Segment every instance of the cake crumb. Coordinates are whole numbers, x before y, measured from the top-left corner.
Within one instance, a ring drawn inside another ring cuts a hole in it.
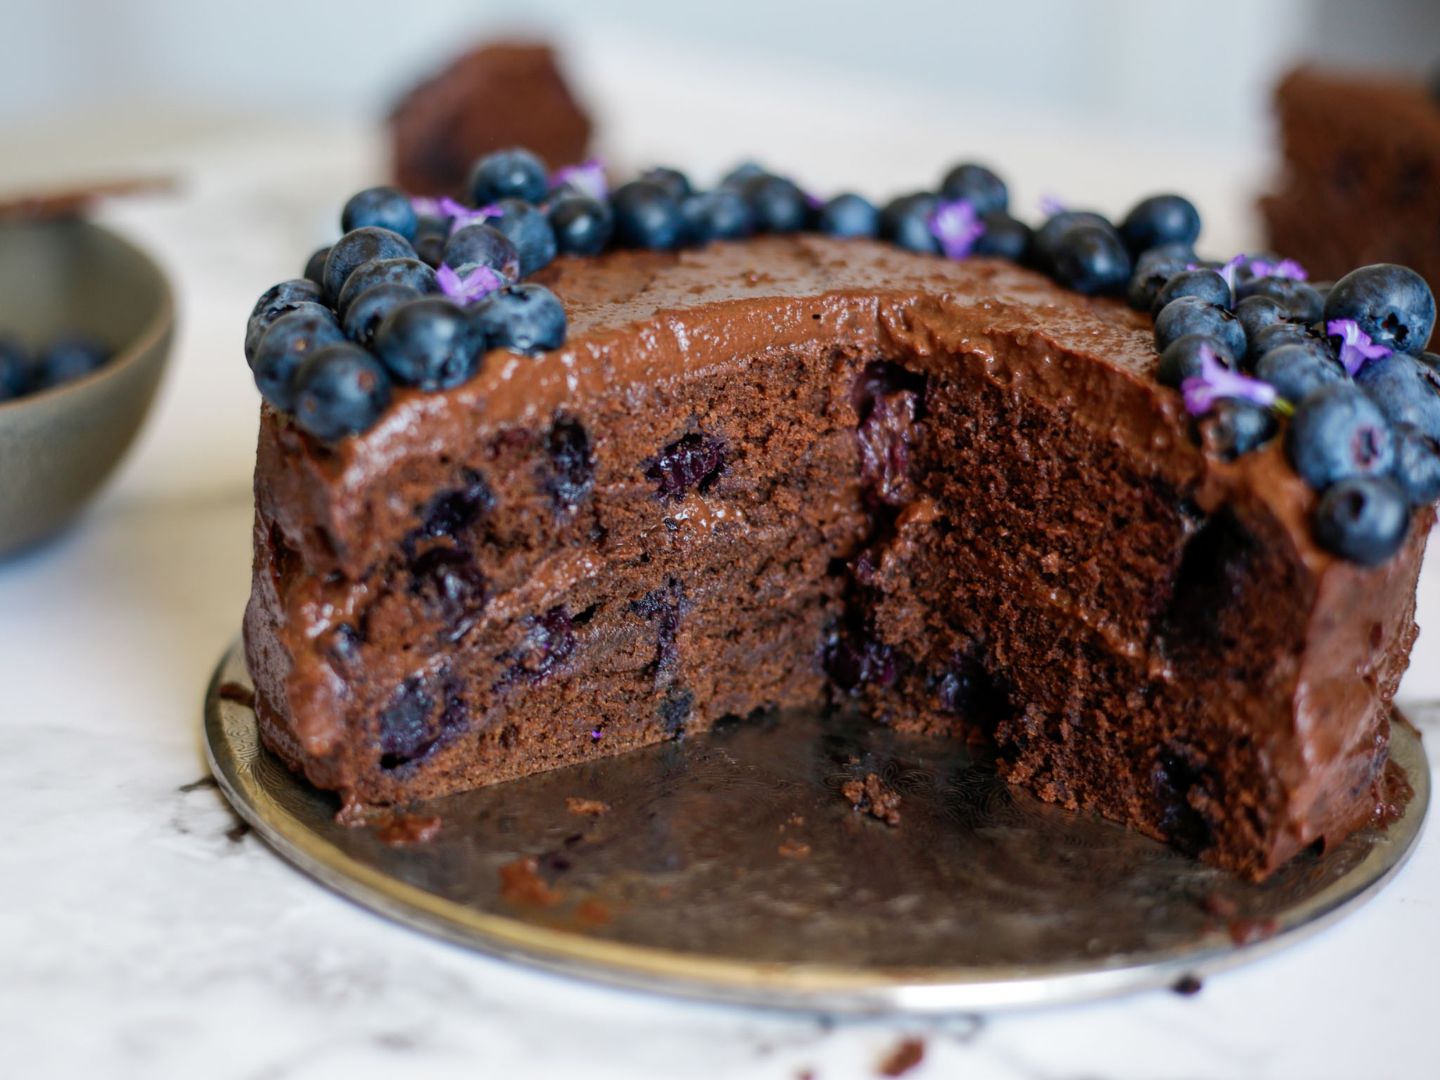
[[[1231,920],[1226,928],[1233,943],[1238,946],[1249,945],[1272,937],[1279,928],[1274,918],[1237,918]]]
[[[800,859],[807,858],[811,852],[810,845],[796,840],[786,840],[777,849],[779,855],[786,858]]]
[[[425,843],[433,839],[440,829],[442,822],[439,816],[390,812],[381,814],[373,821],[378,839],[387,845],[400,846]]]
[[[886,1077],[899,1077],[913,1069],[923,1061],[926,1046],[922,1039],[912,1037],[901,1040],[880,1063],[878,1067],[878,1075]]]
[[[900,795],[887,786],[876,773],[870,772],[861,780],[851,780],[842,786],[841,792],[855,810],[867,813],[892,827],[899,826],[901,818],[899,808],[901,801]]]
[[[1193,996],[1199,993],[1203,987],[1202,979],[1192,973],[1188,973],[1181,976],[1171,987],[1172,991],[1181,996]]]
[[[611,809],[609,804],[604,801],[573,796],[566,799],[567,810],[572,814],[582,816],[598,817],[603,815]]]
[[[816,1074],[813,1069],[806,1068],[798,1071],[795,1075],[795,1080],[816,1080]]]
[[[601,901],[594,898],[587,898],[578,905],[575,910],[575,918],[581,925],[592,927],[607,925],[613,921],[614,915],[610,907]]]
[[[515,905],[546,907],[554,906],[562,900],[563,894],[544,881],[537,872],[539,860],[529,856],[519,858],[503,865],[499,869],[501,883],[500,894],[503,899]]]

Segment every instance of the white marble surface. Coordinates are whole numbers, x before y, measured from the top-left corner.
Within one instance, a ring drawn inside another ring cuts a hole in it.
[[[1160,992],[1092,1006],[946,1021],[840,1022],[678,1002],[587,985],[479,957],[400,928],[336,898],[286,865],[241,827],[206,778],[197,738],[201,699],[212,664],[235,634],[248,586],[249,494],[255,402],[238,346],[252,296],[296,267],[325,234],[338,200],[377,172],[374,142],[360,129],[302,133],[277,127],[261,135],[192,137],[128,163],[178,169],[186,182],[181,196],[113,208],[106,216],[157,252],[179,285],[183,320],[173,368],[143,440],[83,522],[51,545],[0,566],[0,918],[0,1076],[287,1078],[413,1076],[661,1077],[866,1078],[902,1036],[923,1036],[927,1057],[909,1076],[995,1078],[1320,1078],[1430,1075],[1433,1065],[1431,966],[1440,958],[1440,840],[1424,838],[1413,861],[1375,901],[1310,941],[1209,982],[1195,998]],[[703,173],[727,163],[741,147],[797,168],[813,185],[830,176],[879,192],[930,177],[943,159],[982,147],[1015,176],[1022,206],[1045,190],[1117,211],[1134,192],[1164,186],[1197,192],[1215,250],[1231,251],[1249,239],[1248,192],[1260,170],[1250,148],[1143,144],[1112,133],[1050,129],[1034,118],[963,112],[768,76],[722,91],[693,58],[648,59],[648,74],[622,54],[585,60],[584,75],[603,103],[614,158],[636,161],[661,155]],[[765,103],[805,98],[842,109],[846,131],[775,120]],[[1437,649],[1423,636],[1404,693],[1411,699],[1440,697]],[[1435,574],[1425,576],[1421,621],[1440,616]],[[1424,726],[1434,739],[1440,712],[1423,712]]]

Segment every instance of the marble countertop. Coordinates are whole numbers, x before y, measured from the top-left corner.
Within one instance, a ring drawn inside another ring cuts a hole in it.
[[[1191,998],[1163,992],[1081,1007],[943,1020],[845,1022],[690,1003],[603,988],[471,954],[397,926],[337,898],[281,861],[232,814],[208,777],[198,740],[201,701],[212,666],[236,634],[248,589],[255,397],[238,346],[251,299],[325,240],[340,199],[381,171],[374,134],[355,124],[313,132],[277,125],[260,132],[189,137],[123,164],[179,174],[180,194],[112,207],[103,216],[156,252],[179,287],[182,322],[173,366],[142,441],[83,521],[47,546],[0,565],[0,806],[10,827],[0,851],[0,1075],[261,1078],[429,1076],[871,1078],[902,1038],[922,1038],[925,1060],[906,1076],[987,1078],[1303,1078],[1419,1076],[1434,1066],[1427,963],[1440,954],[1440,842],[1430,830],[1410,863],[1374,901],[1312,939],[1210,981]],[[904,102],[851,101],[847,133],[765,128],[763,101],[791,90],[780,75],[736,92],[655,103],[672,72],[660,65],[644,75],[590,72],[612,121],[607,137],[617,162],[654,157],[655,129],[675,133],[665,157],[708,174],[744,145],[812,178],[831,176],[879,192],[936,172],[933,145],[984,146],[1019,179],[1020,198],[1034,200],[1059,147],[1068,162],[1066,195],[1116,211],[1138,191],[1173,187],[1197,192],[1215,250],[1236,250],[1252,236],[1247,210],[1256,174],[1214,169],[1203,146],[1139,155],[1102,133],[1060,131],[1006,117],[930,116],[924,138],[902,137],[888,119]],[[1401,696],[1412,702],[1440,698],[1440,645],[1423,635]],[[1440,618],[1440,579],[1428,570],[1422,583],[1421,624]],[[1412,707],[1411,714],[1433,741],[1440,729],[1440,708]],[[691,124],[655,123],[654,109],[683,109]],[[715,130],[750,131],[717,152]],[[856,139],[879,150],[856,162]]]

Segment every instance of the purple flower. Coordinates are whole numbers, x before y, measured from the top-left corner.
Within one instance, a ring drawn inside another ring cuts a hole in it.
[[[1239,254],[1230,259],[1222,266],[1215,271],[1223,278],[1233,293],[1236,286],[1236,278],[1238,269],[1245,265],[1248,257],[1243,254]],[[1212,268],[1203,266],[1199,263],[1192,262],[1186,264],[1186,270],[1191,271]]]
[[[504,279],[492,268],[483,266],[477,267],[462,277],[452,267],[442,264],[436,272],[436,282],[444,295],[460,304],[468,304],[480,299],[504,285]]]
[[[1252,277],[1257,279],[1270,277],[1293,280],[1302,282],[1308,280],[1308,274],[1298,262],[1288,259],[1283,259],[1277,262],[1272,262],[1262,259],[1254,259],[1249,261],[1249,267]]]
[[[590,735],[592,742],[597,742],[601,740],[603,733],[601,729],[597,728],[591,730]]]
[[[951,201],[940,201],[928,219],[929,230],[937,240],[945,256],[952,259],[962,259],[968,256],[974,243],[985,232],[985,226],[979,221],[972,204],[968,200],[960,199]]]
[[[1202,345],[1198,352],[1202,367],[1201,375],[1184,378],[1181,387],[1186,408],[1194,417],[1209,413],[1217,400],[1224,398],[1242,399],[1267,408],[1274,406],[1278,400],[1278,394],[1273,386],[1260,380],[1232,371],[1223,365],[1212,349]]]
[[[591,198],[602,201],[607,198],[609,189],[605,173],[605,162],[599,157],[589,159],[579,164],[561,167],[553,172],[549,179],[549,188],[552,192],[564,185],[569,184]]]
[[[1326,325],[1327,334],[1341,338],[1339,358],[1346,370],[1352,377],[1370,360],[1378,359],[1389,355],[1392,350],[1383,345],[1373,343],[1371,338],[1360,327],[1356,321],[1348,319],[1330,320]]]
[[[1040,197],[1039,204],[1042,213],[1050,217],[1066,212],[1068,208],[1066,204],[1058,198],[1052,195],[1047,194]]]
[[[411,202],[418,215],[450,219],[450,234],[467,225],[478,221],[482,222],[488,218],[501,216],[502,211],[497,206],[491,205],[473,209],[447,196],[437,198],[421,197],[412,197]]]

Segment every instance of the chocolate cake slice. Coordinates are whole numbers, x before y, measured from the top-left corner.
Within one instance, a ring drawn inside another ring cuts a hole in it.
[[[1411,266],[1435,288],[1440,287],[1440,88],[1390,74],[1336,73],[1305,67],[1290,73],[1277,87],[1274,101],[1284,165],[1275,191],[1260,202],[1272,245],[1304,263],[1313,274],[1333,279],[1362,263],[1391,262]]]
[[[406,93],[388,117],[394,174],[398,183],[409,192],[434,195],[457,195],[463,191],[470,166],[481,155],[513,145],[526,144],[555,166],[578,162],[584,157],[592,128],[590,118],[568,83],[553,48],[541,42],[501,41],[479,44]]]
[[[1294,471],[1279,438],[1235,460],[1197,443],[1182,395],[1158,382],[1153,319],[1116,300],[1082,295],[1033,270],[989,257],[955,260],[871,240],[798,234],[753,237],[676,251],[613,250],[592,259],[563,255],[530,278],[560,298],[570,325],[564,345],[532,356],[492,349],[472,378],[434,392],[400,387],[368,431],[327,442],[269,403],[263,409],[256,476],[255,575],[244,636],[264,742],[318,785],[340,792],[350,812],[443,794],[706,730],[723,717],[854,696],[878,723],[992,744],[1005,777],[1049,801],[1097,812],[1255,879],[1303,848],[1339,838],[1376,817],[1387,754],[1390,704],[1414,639],[1414,588],[1432,512],[1424,507],[1395,555],[1370,567],[1332,555],[1311,534],[1317,495]]]

